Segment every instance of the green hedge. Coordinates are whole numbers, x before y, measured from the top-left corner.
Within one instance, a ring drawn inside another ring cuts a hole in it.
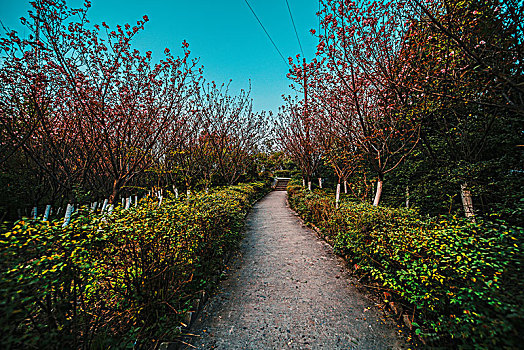
[[[289,170],[275,170],[273,174],[276,177],[282,177],[286,178],[291,176],[291,171]]]
[[[238,244],[245,215],[255,200],[270,189],[267,183],[255,183],[222,188],[178,199],[166,198],[161,205],[155,199],[142,200],[138,207],[124,211],[116,209],[109,219],[81,210],[76,213],[68,227],[62,228],[62,221],[47,222],[34,220],[18,221],[12,230],[0,236],[0,327],[2,334],[0,345],[1,349],[36,348],[106,348],[153,347],[161,341],[173,339],[179,332],[185,314],[213,278],[222,272],[226,257]]]
[[[403,304],[405,312],[410,317],[414,315],[413,325],[416,333],[432,345],[471,348],[517,348],[523,339],[521,331],[524,320],[524,289],[522,264],[524,260],[522,245],[524,229],[516,227],[509,227],[502,221],[494,217],[490,221],[478,219],[476,224],[461,218],[425,218],[414,210],[394,208],[376,207],[367,204],[346,201],[335,211],[333,197],[320,192],[309,193],[298,186],[288,186],[289,204],[307,221],[316,225],[333,244],[336,250],[350,260],[357,276],[378,284],[395,302]]]

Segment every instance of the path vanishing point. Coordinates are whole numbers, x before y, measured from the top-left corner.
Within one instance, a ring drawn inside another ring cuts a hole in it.
[[[331,247],[306,226],[287,205],[285,191],[274,191],[256,204],[247,218],[245,235],[238,254],[230,267],[227,279],[221,282],[216,293],[204,307],[192,328],[189,342],[198,349],[402,349],[407,348],[395,331],[396,327],[391,320],[384,321],[384,316],[371,300],[359,292],[349,276],[342,259],[333,254]]]

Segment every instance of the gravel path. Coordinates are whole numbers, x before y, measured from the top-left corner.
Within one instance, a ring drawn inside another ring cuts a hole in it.
[[[199,349],[402,349],[404,342],[398,338],[392,324],[382,322],[383,316],[371,301],[357,291],[347,273],[342,260],[334,255],[329,245],[317,237],[313,231],[306,227],[286,204],[286,192],[275,190],[255,205],[247,220],[246,232],[239,254],[230,268],[227,279],[221,282],[216,295],[205,306],[192,328],[193,337],[191,343]]]

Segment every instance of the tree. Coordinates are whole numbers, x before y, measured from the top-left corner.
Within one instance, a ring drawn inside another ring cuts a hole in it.
[[[166,48],[165,58],[153,65],[150,50],[144,54],[132,49],[131,41],[148,20],[147,15],[133,27],[127,24],[112,31],[106,24],[90,26],[87,17],[88,1],[82,9],[68,9],[64,1],[39,0],[33,3],[34,9],[29,20],[22,19],[35,39],[34,43],[22,40],[13,31],[2,41],[4,78],[16,89],[23,91],[21,101],[28,100],[31,104],[25,119],[25,130],[30,130],[34,122],[38,124],[40,144],[24,143],[22,147],[45,172],[70,195],[75,185],[83,187],[88,180],[92,183],[102,183],[109,194],[110,203],[114,203],[124,187],[154,163],[165,152],[159,145],[160,140],[173,135],[184,123],[184,114],[194,90],[193,80],[197,79],[200,72],[193,70],[196,62],[189,59],[188,43],[183,43],[184,56],[176,59]],[[12,118],[22,110],[20,101],[14,103],[3,103],[3,117]],[[48,157],[56,161],[56,168],[53,162],[44,162]],[[8,126],[9,120],[2,123]]]
[[[511,2],[504,5],[497,1],[470,1],[451,4],[437,1],[424,4],[414,0],[411,4],[416,16],[410,19],[412,24],[400,55],[413,67],[405,77],[403,87],[411,91],[414,97],[412,106],[413,112],[423,116],[422,140],[428,154],[432,160],[449,169],[450,179],[459,185],[464,211],[468,217],[474,217],[473,192],[478,196],[493,191],[492,180],[488,180],[487,174],[499,173],[496,178],[506,177],[500,173],[503,168],[519,168],[518,162],[509,154],[514,154],[519,143],[523,110],[522,77],[522,40],[516,32],[521,25],[516,19],[515,14],[522,13],[522,4]],[[485,197],[482,202],[491,201]]]
[[[408,30],[400,15],[404,9],[403,4],[375,2],[357,4],[345,1],[325,1],[321,12],[323,33],[318,36],[319,42],[317,55],[320,59],[318,64],[316,84],[310,88],[310,96],[321,101],[326,101],[326,91],[332,91],[330,87],[336,87],[335,91],[328,98],[343,101],[342,113],[352,120],[348,124],[356,146],[377,175],[377,189],[373,205],[379,205],[385,175],[395,169],[411,152],[419,140],[419,121],[404,114],[404,107],[409,101],[409,95],[397,88],[404,64],[396,58],[401,46],[398,40]],[[298,65],[295,65],[292,76],[296,82],[300,81]]]
[[[252,156],[257,153],[257,148],[266,136],[267,132],[264,113],[255,113],[252,109],[252,101],[249,96],[250,91],[241,90],[238,96],[229,95],[229,85],[223,84],[219,87],[213,82],[202,86],[198,107],[200,118],[204,132],[203,141],[207,146],[208,155],[215,161],[213,166],[207,169],[208,173],[214,171],[218,176],[221,183],[229,185],[236,183],[247,170]],[[208,174],[207,179],[212,177]]]
[[[283,106],[279,114],[279,118],[276,122],[275,131],[277,138],[277,142],[281,148],[298,166],[301,170],[304,182],[311,190],[311,182],[321,162],[322,152],[317,142],[317,136],[320,131],[315,125],[309,115],[310,112],[314,115],[312,109],[306,110],[305,102],[301,105],[295,100],[288,97],[286,101],[288,103]]]

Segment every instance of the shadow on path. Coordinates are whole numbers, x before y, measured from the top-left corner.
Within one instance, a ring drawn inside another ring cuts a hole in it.
[[[227,279],[220,284],[216,295],[211,298],[192,327],[191,333],[195,334],[191,343],[199,349],[402,349],[404,342],[396,336],[393,324],[382,322],[383,316],[371,301],[357,291],[347,273],[344,262],[333,254],[329,245],[317,237],[316,233],[303,225],[301,221],[286,204],[286,192],[276,190],[257,203],[248,217],[245,236],[240,249],[239,256],[233,264]]]

